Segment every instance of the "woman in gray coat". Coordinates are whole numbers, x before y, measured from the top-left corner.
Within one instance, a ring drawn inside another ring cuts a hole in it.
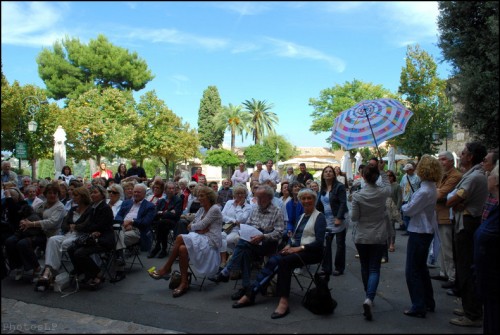
[[[387,176],[383,169],[384,165],[384,161],[380,160],[378,166],[368,165],[363,169],[363,178],[366,184],[360,191],[353,193],[352,200],[352,210],[351,215],[352,221],[357,222],[355,237],[355,244],[360,258],[362,279],[366,295],[363,305],[364,315],[367,320],[372,320],[372,314],[371,310],[379,282],[381,261],[384,252],[387,247],[388,227],[388,223],[385,212],[386,208],[385,204],[387,199],[391,193],[391,187]],[[382,186],[377,185],[377,181],[380,175],[382,178]]]

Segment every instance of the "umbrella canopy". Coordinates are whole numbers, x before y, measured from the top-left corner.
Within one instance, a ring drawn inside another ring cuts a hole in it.
[[[383,98],[372,100],[365,100],[344,111],[335,118],[331,138],[334,141],[345,147],[347,150],[355,148],[373,146],[378,147],[379,143],[404,133],[407,124],[413,113],[402,105],[398,100]]]
[[[388,151],[387,158],[388,156],[388,169],[394,171],[395,169],[395,163],[396,165],[395,156],[395,151],[393,146],[390,146],[389,150]]]
[[[395,162],[397,162],[403,160],[410,160],[410,157],[406,156],[407,155],[395,154],[395,160],[394,158]],[[384,161],[389,161],[389,157],[388,156],[386,156],[382,158]]]
[[[350,153],[347,151],[345,151],[343,156],[341,160],[341,171],[345,173],[348,180],[353,178],[352,166],[352,162],[350,157]]]
[[[355,172],[357,173],[359,169],[359,167],[362,163],[362,160],[363,158],[359,151],[358,151],[355,156],[355,161],[356,159],[355,166]]]

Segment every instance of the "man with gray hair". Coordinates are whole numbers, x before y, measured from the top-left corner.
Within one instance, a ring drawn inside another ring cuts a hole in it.
[[[451,152],[446,151],[438,153],[438,159],[443,169],[444,174],[441,181],[437,183],[437,194],[436,212],[438,220],[438,227],[441,244],[440,255],[440,272],[438,276],[431,277],[432,279],[448,281],[442,285],[443,288],[453,288],[455,284],[455,266],[453,258],[453,229],[451,212],[449,207],[446,207],[447,196],[455,187],[462,178],[462,173],[457,170],[454,166],[454,158]]]
[[[9,182],[9,181],[14,182],[17,186],[18,184],[18,178],[16,173],[11,170],[11,163],[8,161],[2,161],[1,166],[1,171],[2,169],[1,175],[1,179],[2,183]]]
[[[233,265],[240,267],[242,272],[242,288],[236,293],[231,296],[232,300],[239,300],[250,286],[251,264],[252,257],[259,256],[267,256],[276,252],[278,245],[283,233],[284,227],[283,213],[281,209],[273,205],[272,201],[274,197],[274,191],[269,185],[261,185],[258,189],[255,194],[257,198],[257,206],[254,207],[246,224],[259,230],[262,234],[253,235],[249,241],[240,236],[233,255],[226,265],[215,277],[208,279],[215,282],[228,282]],[[240,225],[240,233],[242,228]]]

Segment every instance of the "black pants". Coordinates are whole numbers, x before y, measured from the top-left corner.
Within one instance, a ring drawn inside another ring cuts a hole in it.
[[[100,245],[99,244],[90,246],[79,246],[72,244],[67,251],[69,255],[74,268],[76,274],[85,274],[85,279],[91,279],[96,277],[100,271],[100,267],[96,264],[91,256],[97,253],[105,252],[107,249]]]

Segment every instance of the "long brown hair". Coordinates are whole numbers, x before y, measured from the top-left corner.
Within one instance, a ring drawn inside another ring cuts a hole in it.
[[[327,168],[329,168],[332,170],[333,174],[333,179],[332,186],[336,183],[338,182],[336,178],[336,175],[335,170],[331,165],[327,165],[322,171],[321,176],[321,183],[320,192],[322,195],[326,194],[327,186],[326,182],[324,178],[324,173]]]

